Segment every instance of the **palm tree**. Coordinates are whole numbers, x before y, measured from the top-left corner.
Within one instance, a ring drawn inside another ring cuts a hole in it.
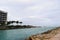
[[[7,25],[10,25],[12,22],[11,21],[7,21]]]
[[[16,22],[15,21],[11,21],[12,24]]]
[[[12,24],[16,21],[8,21],[7,24],[8,25]]]
[[[11,24],[9,23],[11,22],[7,22],[7,25]]]
[[[19,21],[16,21],[16,22],[18,26]]]
[[[21,24],[24,22],[19,22]]]

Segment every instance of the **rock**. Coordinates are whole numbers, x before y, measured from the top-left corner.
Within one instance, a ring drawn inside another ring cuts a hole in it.
[[[30,36],[27,40],[49,40],[50,39],[59,33],[60,33],[60,27],[52,30],[50,30],[41,34],[34,35]]]

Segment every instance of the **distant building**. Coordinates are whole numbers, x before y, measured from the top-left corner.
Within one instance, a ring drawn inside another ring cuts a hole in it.
[[[0,25],[5,25],[7,22],[7,12],[1,11],[0,12]]]

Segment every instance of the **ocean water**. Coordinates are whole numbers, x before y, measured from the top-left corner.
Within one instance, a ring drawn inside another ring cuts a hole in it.
[[[42,33],[49,30],[56,28],[57,27],[44,27],[40,28],[30,28],[26,29],[28,28],[23,29],[19,29],[7,30],[0,30],[0,40],[24,40],[28,37],[35,34]]]

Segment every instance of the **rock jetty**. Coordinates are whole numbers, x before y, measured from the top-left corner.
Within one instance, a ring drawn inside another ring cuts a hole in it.
[[[60,33],[60,27],[57,27],[57,28],[50,30],[49,30],[46,32],[39,34],[33,35],[27,38],[26,40],[52,40],[54,36]]]

